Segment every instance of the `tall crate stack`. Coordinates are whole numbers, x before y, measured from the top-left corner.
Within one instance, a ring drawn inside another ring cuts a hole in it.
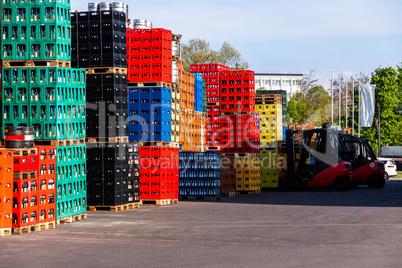
[[[13,200],[13,150],[8,150],[2,149],[0,152],[0,236],[11,235],[12,231]]]
[[[153,203],[163,205],[177,202],[179,189],[179,119],[180,97],[176,85],[172,83],[172,34],[170,30],[160,28],[148,29],[135,29],[127,29],[128,74],[129,120],[129,141],[139,143],[139,164],[140,198],[142,204]]]
[[[256,93],[256,101],[259,97],[259,95],[271,95],[269,94],[281,95],[282,99],[282,104],[281,102],[282,108],[282,122],[284,125],[287,124],[287,95],[286,90],[257,90]]]
[[[178,86],[180,93],[180,144],[183,151],[196,152],[200,152],[204,150],[204,136],[202,132],[202,128],[205,124],[205,119],[206,115],[202,111],[202,91],[202,74],[194,74],[183,70],[183,61],[180,59],[178,66]],[[198,98],[195,97],[198,93]]]
[[[221,141],[221,152],[225,154],[234,154],[234,158],[236,171],[236,191],[258,192],[261,188],[260,173],[260,160],[259,156],[260,148],[260,138],[258,126],[259,116],[255,112],[255,104],[254,71],[243,70],[245,71],[227,71],[222,73],[220,81],[220,109],[221,113],[220,117],[221,125],[220,137]],[[222,189],[230,189],[230,186],[223,186]]]
[[[181,81],[182,79],[183,62],[181,59],[181,36],[172,33],[172,93],[172,111],[171,115],[172,119],[171,136],[171,142],[180,142],[181,112],[181,97],[179,83],[179,77]]]
[[[3,113],[2,128],[2,138],[6,127],[32,126],[36,145],[45,147],[50,145],[54,147],[45,149],[56,151],[66,145],[76,146],[85,148],[86,125],[85,127],[86,77],[84,70],[71,68],[71,27],[69,11],[70,5],[69,1],[47,2],[33,0],[28,2],[24,1],[18,3],[7,1],[2,3],[2,27],[3,31],[2,40],[3,51],[2,58],[2,109]],[[84,176],[78,176],[78,171],[69,173],[71,181],[63,180],[56,180],[56,186],[67,189],[70,184],[82,184],[83,188],[78,191],[65,191],[56,196],[56,211],[52,213],[58,219],[75,216],[86,218],[86,165],[79,165],[84,168]],[[56,166],[55,170],[71,171],[79,169],[70,162],[61,163],[55,156]],[[43,219],[50,216],[47,210],[47,216],[38,211],[36,219]],[[37,179],[41,180],[40,166],[37,166]],[[45,192],[44,196],[49,202],[50,198]],[[44,159],[41,165],[50,164]],[[37,191],[35,187],[30,186],[32,191]],[[83,162],[87,159],[83,153]]]
[[[127,124],[128,114],[126,30],[127,18],[123,3],[115,3],[111,5],[107,3],[90,3],[88,7],[89,11],[81,12],[71,12],[72,21],[73,49],[73,65],[87,69],[87,89],[88,93],[87,104],[87,130],[88,164],[88,204],[91,210],[102,208],[118,209],[139,201],[139,174],[131,171],[134,166],[138,171],[138,164],[130,163],[131,149],[134,145],[128,143],[128,128]]]
[[[196,73],[201,73],[206,82],[206,108],[207,112],[206,127],[205,131],[206,135],[206,142],[205,146],[215,150],[219,151],[221,142],[220,139],[220,112],[220,85],[221,73],[225,71],[229,71],[229,67],[219,64],[196,64],[191,66],[191,72]]]
[[[261,158],[261,186],[263,189],[278,188],[281,174],[277,159],[278,159],[278,141],[283,139],[282,106],[282,95],[278,94],[269,94],[266,92],[259,92],[256,96],[256,110],[260,117],[260,130],[261,150],[260,154]]]

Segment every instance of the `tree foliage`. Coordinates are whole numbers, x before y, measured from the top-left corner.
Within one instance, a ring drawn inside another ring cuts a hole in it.
[[[219,63],[227,66],[233,69],[239,69],[239,70],[248,68],[248,63],[242,59],[241,53],[232,46],[231,46],[229,42],[225,41],[220,49],[216,50],[212,49],[207,41],[202,39],[190,39],[188,43],[182,46],[182,56],[184,63],[184,69],[189,72],[191,64],[202,64]]]
[[[328,122],[330,114],[328,112],[330,108],[331,98],[328,92],[324,88],[323,86],[318,84],[318,80],[314,77],[314,71],[310,71],[310,73],[304,76],[300,92],[297,92],[290,100],[288,104],[288,122],[289,124],[291,119],[293,123],[305,123],[309,122],[314,123],[317,125],[321,125],[321,123]]]
[[[402,144],[402,134],[401,136],[402,122],[401,108],[402,104],[402,69],[399,65],[397,69],[390,67],[376,69],[371,76],[371,83],[376,84],[375,93],[375,103],[376,107],[372,127],[368,128],[362,128],[360,136],[372,142],[372,147],[377,148],[378,140],[378,126],[381,131],[381,146],[393,146]],[[380,123],[378,120],[379,118],[377,105],[380,105]]]

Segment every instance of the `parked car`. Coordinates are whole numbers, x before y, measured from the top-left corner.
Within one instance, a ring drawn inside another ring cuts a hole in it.
[[[379,158],[377,159],[381,161],[384,163],[385,167],[385,172],[384,177],[387,181],[389,178],[389,177],[393,177],[397,176],[397,169],[396,164],[392,159],[388,158]]]

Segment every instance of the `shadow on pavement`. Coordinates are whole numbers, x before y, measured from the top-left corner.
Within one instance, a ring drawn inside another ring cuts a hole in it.
[[[274,191],[264,191],[260,194],[241,194],[240,196],[232,197],[222,197],[220,201],[203,201],[205,200],[185,201],[188,202],[214,202],[229,203],[250,204],[273,205],[285,205],[308,206],[345,206],[368,207],[402,207],[402,180],[392,180],[387,181],[385,187],[381,189],[370,189],[366,186],[362,186],[346,191],[341,192],[330,189],[314,189],[300,192]]]

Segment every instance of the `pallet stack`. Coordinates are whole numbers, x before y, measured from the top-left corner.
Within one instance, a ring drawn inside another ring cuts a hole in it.
[[[214,152],[182,152],[180,155],[180,180],[179,184],[180,190],[179,194],[182,199],[197,198],[215,198],[220,196],[221,172],[221,162],[220,153]]]
[[[221,126],[220,117],[221,113],[220,106],[220,81],[222,72],[229,71],[229,67],[219,64],[196,64],[191,66],[191,73],[201,73],[206,82],[206,97],[207,109],[206,130],[205,128],[206,136],[206,147],[210,149],[219,151],[221,143],[220,138],[220,133]]]
[[[139,172],[140,178],[140,196],[142,204],[153,204],[162,205],[177,204],[179,196],[179,148],[175,147],[167,147],[171,144],[162,144],[165,146],[142,146],[139,148],[140,164]]]
[[[178,87],[180,94],[180,143],[182,151],[195,152],[204,152],[205,137],[202,126],[205,126],[205,121],[206,115],[203,111],[202,82],[202,75],[198,73],[196,74],[184,71],[182,59],[180,60],[178,66]]]
[[[283,139],[282,111],[282,99],[281,95],[277,94],[257,94],[256,97],[256,111],[258,112],[260,119],[260,135],[261,147],[268,148],[273,148],[277,147],[277,141]]]
[[[30,1],[31,2],[22,1],[18,3],[10,2],[2,3],[2,12],[6,15],[1,18],[3,31],[2,40],[3,51],[2,58],[2,109],[3,113],[2,128],[2,138],[6,127],[32,126],[36,146],[56,146],[56,151],[62,150],[66,145],[77,146],[85,149],[86,123],[85,125],[86,81],[85,70],[71,68],[71,27],[69,11],[71,4],[67,1],[52,2]],[[84,176],[74,177],[71,172],[68,180],[56,180],[56,187],[68,188],[69,183],[83,184],[82,192],[62,191],[56,198],[56,209],[55,214],[57,220],[68,217],[71,222],[72,217],[86,218],[86,175],[85,154],[83,154]],[[56,158],[56,170],[71,171],[78,167],[68,162],[61,162]]]
[[[139,186],[138,177],[130,169],[130,165],[136,165],[128,161],[130,155],[129,148],[134,145],[128,143],[127,111],[128,107],[127,80],[126,25],[126,12],[121,8],[125,4],[119,3],[110,4],[106,3],[98,4],[92,3],[87,6],[89,11],[79,12],[71,12],[72,22],[73,50],[73,65],[87,69],[87,114],[88,178],[88,204],[91,211],[98,209],[108,209],[116,211],[127,208],[138,207],[131,203],[139,203]]]
[[[128,74],[129,116],[129,141],[139,143],[139,151],[140,165],[139,169],[140,191],[141,204],[153,203],[162,205],[176,203],[178,199],[179,167],[179,143],[180,97],[177,85],[172,83],[172,39],[177,39],[177,36],[173,35],[170,30],[160,28],[148,29],[127,29]]]

